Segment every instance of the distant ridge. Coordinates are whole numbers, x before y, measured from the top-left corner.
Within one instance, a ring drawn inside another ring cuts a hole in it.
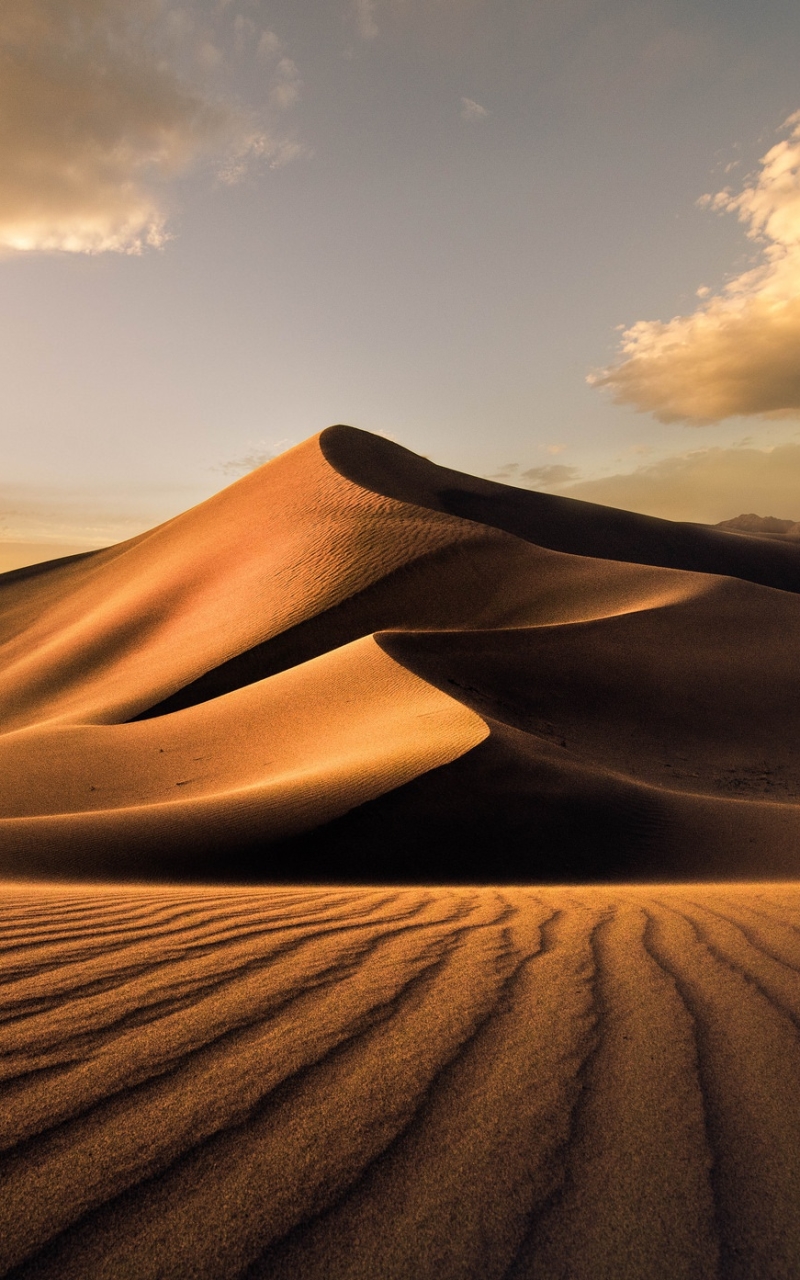
[[[340,424],[304,442],[177,518],[115,547],[0,577],[0,874],[17,875],[253,880],[594,880],[794,875],[800,867],[800,752],[795,724],[800,681],[789,638],[800,632],[800,542],[755,531],[676,523],[486,481],[437,466],[380,437]]]
[[[800,538],[800,522],[768,516],[764,518],[753,513],[747,513],[719,523],[714,527],[740,532],[751,533],[761,533],[788,536],[794,538]]]
[[[320,448],[339,473],[375,492],[496,527],[552,550],[706,573],[727,574],[782,589],[800,592],[800,547],[766,547],[760,538],[731,540],[715,526],[671,521],[562,496],[528,490],[474,477],[439,466],[390,441],[354,428],[341,425],[329,428],[320,435]]]

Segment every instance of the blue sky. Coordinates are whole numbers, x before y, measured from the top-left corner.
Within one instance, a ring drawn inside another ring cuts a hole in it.
[[[0,20],[0,120],[0,444],[0,536],[8,556],[42,558],[37,549],[100,545],[130,535],[200,500],[259,461],[338,420],[382,432],[433,459],[464,470],[684,519],[719,520],[746,509],[800,520],[800,322],[794,302],[800,280],[800,130],[788,120],[800,109],[800,8],[794,3],[692,2],[414,0],[168,3],[144,0],[8,0]]]

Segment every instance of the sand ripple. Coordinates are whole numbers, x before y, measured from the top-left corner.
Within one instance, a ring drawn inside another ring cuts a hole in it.
[[[288,886],[276,889],[4,885],[0,1019],[0,1275],[68,1280],[258,1277],[319,1280],[476,1280],[776,1278],[800,1275],[800,887],[761,883],[675,886],[386,888]]]

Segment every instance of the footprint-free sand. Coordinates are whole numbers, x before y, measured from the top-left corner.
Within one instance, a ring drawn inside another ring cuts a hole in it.
[[[800,1275],[800,889],[775,884],[587,887],[243,888],[46,885],[4,886],[0,1134],[0,1273],[22,1280],[67,1280],[268,1277],[272,1280],[555,1280],[775,1279]]]
[[[512,488],[446,470],[366,432],[335,426],[262,467],[200,506],[125,544],[0,575],[0,1276],[34,1280],[793,1280],[800,1275],[800,935],[800,543],[780,536],[679,524]]]

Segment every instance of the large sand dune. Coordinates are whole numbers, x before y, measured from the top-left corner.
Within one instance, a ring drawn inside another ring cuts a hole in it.
[[[800,1272],[800,894],[796,885],[539,888],[265,888],[4,886],[0,1138],[0,1274],[16,1280],[577,1280],[793,1280]]]
[[[800,867],[800,679],[791,641],[800,631],[800,544],[699,526],[681,525],[508,487],[446,471],[380,438],[336,426],[259,469],[197,508],[138,538],[106,550],[0,576],[0,870],[8,875],[420,879],[577,879],[794,875]]]
[[[361,431],[333,427],[168,524],[120,546],[0,576],[0,1276],[16,1280],[792,1280],[800,1274],[800,687],[792,646],[800,624],[800,544],[789,539],[659,521],[457,475]]]

